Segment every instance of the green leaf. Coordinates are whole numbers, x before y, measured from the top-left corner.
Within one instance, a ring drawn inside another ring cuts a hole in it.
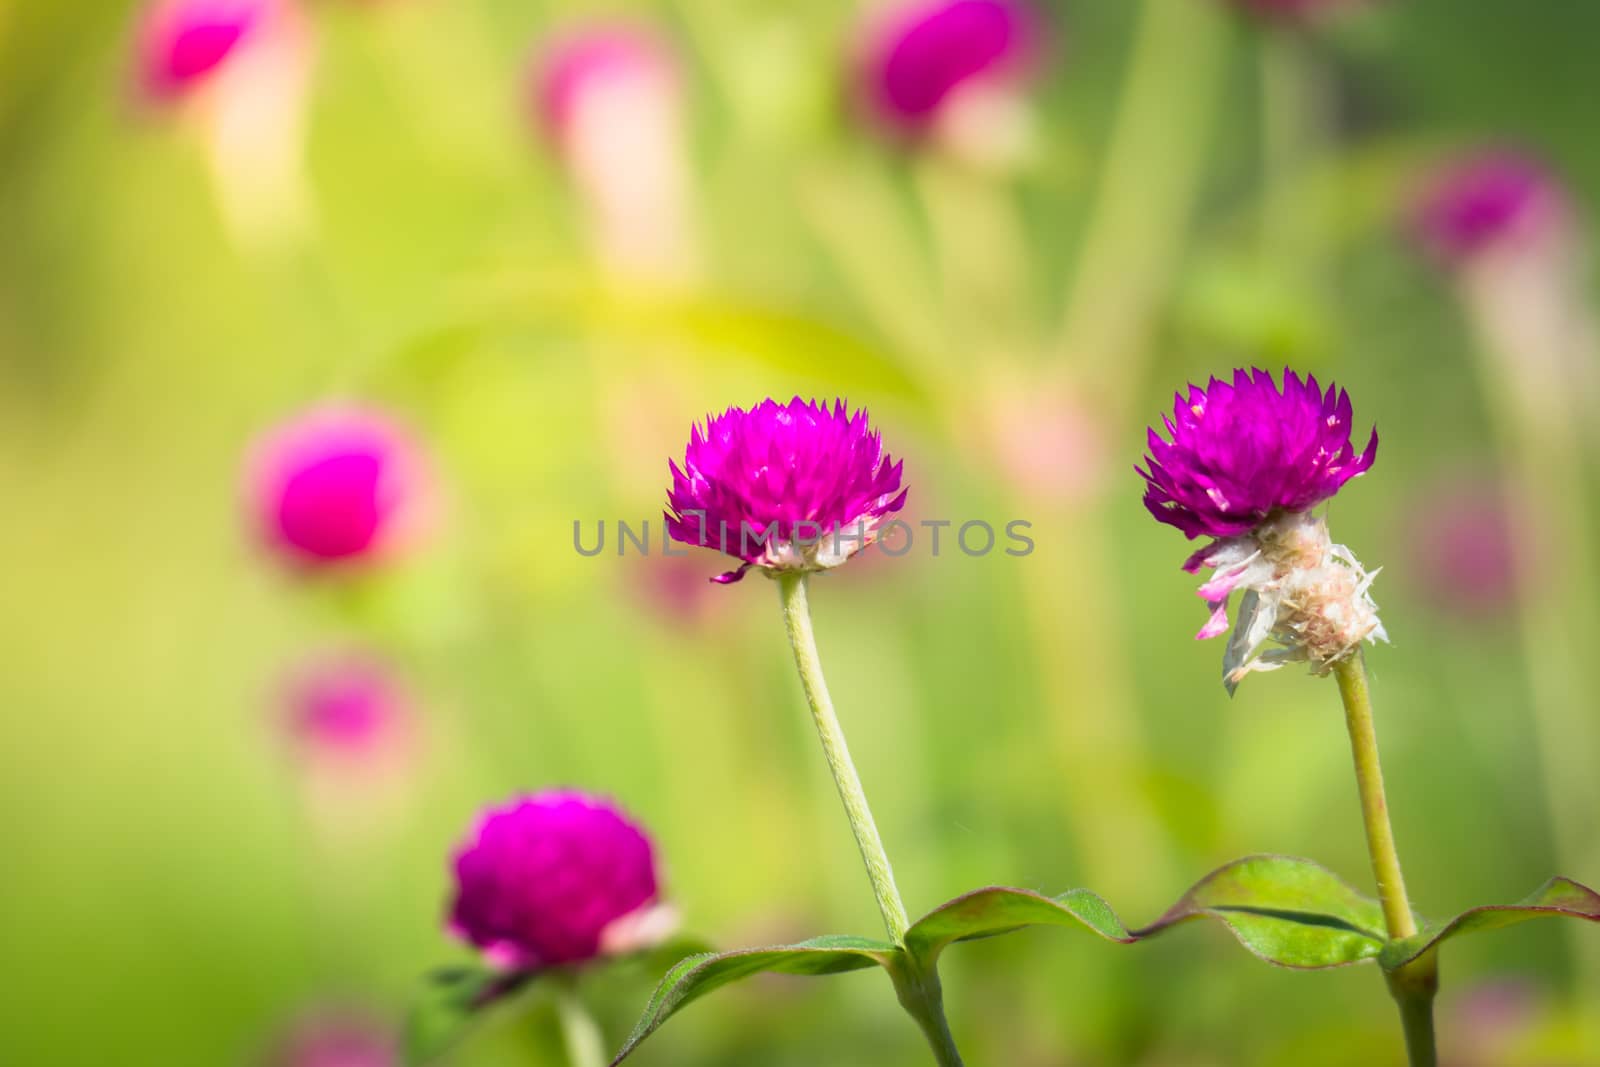
[[[1469,909],[1444,922],[1425,924],[1424,930],[1416,936],[1390,943],[1383,951],[1379,961],[1386,970],[1404,965],[1443,941],[1459,934],[1502,928],[1538,918],[1564,916],[1600,923],[1600,893],[1565,877],[1555,877],[1522,900],[1513,904],[1481,906]]]
[[[525,988],[536,977],[533,972],[504,973],[478,966],[460,966],[435,971],[424,979],[424,990],[408,1014],[404,1044],[405,1062],[413,1067],[431,1063],[451,1048],[481,1016],[485,1009],[502,1001]]]
[[[694,956],[679,961],[662,979],[635,1028],[611,1064],[619,1064],[668,1019],[691,1002],[720,987],[763,972],[810,976],[842,973],[878,966],[888,967],[901,952],[896,946],[885,942],[844,935],[827,935],[792,945],[750,949]]]
[[[1029,926],[1044,925],[1084,927],[1109,940],[1130,944],[1135,938],[1122,924],[1108,903],[1085,888],[1073,890],[1054,898],[1029,890],[1000,887],[988,887],[968,892],[934,909],[913,924],[904,936],[908,949],[925,962],[933,962],[950,943],[999,935]]]
[[[1254,856],[1231,862],[1201,880],[1155,923],[1134,932],[1134,937],[1147,938],[1195,918],[1213,918],[1225,924],[1247,950],[1268,962],[1289,968],[1314,969],[1337,967],[1379,957],[1387,938],[1380,906],[1319,865],[1307,860],[1277,856]]]

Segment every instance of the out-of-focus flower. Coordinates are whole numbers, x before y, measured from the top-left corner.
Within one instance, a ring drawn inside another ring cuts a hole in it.
[[[542,45],[531,67],[530,98],[537,126],[558,153],[585,206],[592,242],[605,265],[621,274],[656,278],[680,276],[692,270],[693,258],[687,218],[687,168],[685,163],[680,62],[668,39],[647,26],[622,23],[605,23],[577,27],[556,35]]]
[[[1491,251],[1546,244],[1570,226],[1570,210],[1565,193],[1546,168],[1528,155],[1497,149],[1476,153],[1441,167],[1425,184],[1413,208],[1412,229],[1416,240],[1431,257],[1447,266],[1458,266]]]
[[[1339,8],[1352,6],[1360,0],[1230,0],[1236,7],[1246,12],[1264,19],[1290,23],[1303,23],[1322,16]]]
[[[872,117],[895,135],[914,139],[933,138],[967,159],[994,163],[1015,156],[1027,134],[1027,115],[1022,94],[1038,70],[1044,35],[1042,21],[1031,7],[1016,0],[911,0],[875,14],[863,33],[856,74],[863,103]]]
[[[140,88],[151,100],[175,99],[208,80],[228,58],[272,16],[278,0],[161,0],[144,9],[137,38],[137,63]]]
[[[1145,470],[1136,469],[1147,482],[1144,503],[1156,519],[1181,529],[1190,539],[1206,535],[1215,539],[1184,562],[1186,572],[1212,567],[1216,574],[1198,590],[1213,612],[1196,637],[1204,640],[1228,631],[1227,602],[1236,589],[1244,593],[1224,658],[1224,681],[1231,691],[1248,671],[1271,669],[1291,660],[1309,660],[1319,674],[1367,640],[1385,638],[1369,590],[1372,579],[1346,547],[1331,542],[1324,522],[1309,511],[1373,465],[1378,439],[1375,429],[1364,452],[1357,454],[1351,441],[1352,405],[1346,392],[1285,370],[1281,392],[1268,372],[1237,370],[1231,383],[1212,378],[1205,389],[1191,385],[1187,396],[1176,395],[1173,418],[1163,419],[1169,441],[1151,428]],[[1269,637],[1284,647],[1261,653]]]
[[[412,709],[404,689],[390,665],[373,655],[356,652],[342,652],[320,656],[299,669],[285,688],[285,725],[293,747],[301,763],[339,775],[383,770],[403,763],[409,756],[413,740]]]
[[[600,956],[638,949],[664,937],[671,913],[661,905],[654,849],[650,838],[610,801],[576,792],[552,791],[521,797],[484,813],[455,856],[456,895],[449,914],[449,929],[479,949],[492,964],[510,971],[580,964]]]
[[[669,462],[673,478],[665,517],[670,537],[686,544],[716,548],[743,561],[742,566],[713,580],[726,583],[739,580],[752,565],[769,572],[823,570],[838,566],[875,541],[881,526],[906,503],[907,490],[901,488],[902,465],[883,452],[880,433],[870,429],[865,409],[851,415],[842,399],[830,407],[795,397],[785,405],[768,399],[748,411],[735,407],[692,427],[682,469]]]
[[[1104,479],[1107,450],[1103,426],[1081,398],[1072,389],[1007,382],[998,387],[987,403],[989,445],[1000,467],[1017,487],[1031,496],[1079,500],[1098,489]]]
[[[1408,575],[1428,604],[1444,614],[1482,618],[1497,616],[1508,608],[1517,592],[1518,564],[1511,519],[1503,487],[1494,482],[1460,479],[1439,485],[1421,494],[1405,521],[1404,542],[1411,547]]]
[[[367,563],[392,557],[416,541],[433,519],[433,484],[430,470],[412,436],[385,413],[343,404],[315,408],[274,429],[255,446],[248,467],[248,507],[259,541],[296,567],[318,569],[337,564]]]
[[[299,1021],[283,1036],[267,1058],[268,1067],[397,1067],[401,1062],[399,1047],[392,1028],[364,1014],[346,1010],[320,1010]]]

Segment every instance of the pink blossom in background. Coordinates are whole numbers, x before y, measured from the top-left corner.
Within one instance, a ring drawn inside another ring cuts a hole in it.
[[[1509,609],[1517,593],[1517,561],[1511,518],[1503,488],[1495,481],[1462,478],[1442,483],[1422,493],[1406,517],[1404,539],[1412,554],[1407,576],[1428,605],[1441,613],[1475,618],[1494,617]]]
[[[1502,149],[1490,149],[1459,158],[1437,168],[1424,183],[1414,203],[1410,223],[1412,235],[1424,252],[1444,266],[1459,266],[1485,254],[1502,249],[1545,245],[1571,228],[1571,210],[1565,193],[1548,168],[1530,156]]]
[[[659,885],[654,846],[647,834],[609,800],[572,791],[555,790],[520,797],[483,813],[454,856],[455,892],[447,923],[452,933],[481,950],[493,965],[513,970],[580,964],[609,953],[628,951],[653,941],[661,931]]]
[[[1032,7],[1017,0],[915,0],[875,12],[861,32],[854,75],[860,101],[868,115],[891,134],[911,140],[930,138],[976,162],[1000,161],[1019,152],[1028,122],[1021,98],[1040,70],[1045,36],[1043,21]]]
[[[327,405],[309,410],[272,430],[254,447],[247,470],[247,503],[258,541],[290,565],[302,569],[319,569],[338,564],[368,563],[389,558],[413,544],[431,522],[435,493],[430,469],[412,435],[386,413],[351,405]]]
[[[141,91],[152,100],[169,100],[181,96],[209,79],[275,13],[280,0],[161,0],[146,7],[141,18],[136,41],[138,78]]]
[[[290,679],[285,691],[285,726],[298,759],[305,765],[336,774],[383,771],[407,762],[414,742],[414,714],[404,686],[392,666],[370,653],[346,651],[324,654],[303,665]]]
[[[364,1014],[347,1010],[324,1009],[308,1015],[294,1024],[275,1046],[266,1061],[267,1067],[400,1067],[402,1060],[394,1027]]]
[[[530,68],[528,94],[533,120],[545,141],[552,147],[580,198],[589,242],[601,263],[615,275],[654,280],[678,280],[694,273],[696,257],[689,218],[681,62],[667,35],[645,24],[606,22],[571,27],[540,42]]]

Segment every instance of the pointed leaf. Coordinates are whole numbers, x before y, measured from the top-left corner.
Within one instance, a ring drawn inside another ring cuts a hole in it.
[[[1268,962],[1290,968],[1316,969],[1341,966],[1379,957],[1386,939],[1381,909],[1376,901],[1366,898],[1323,867],[1308,860],[1277,856],[1254,856],[1229,863],[1203,879],[1155,923],[1133,933],[1145,939],[1191,919],[1206,917],[1221,921],[1249,951]]]
[[[505,973],[478,966],[461,966],[435,971],[425,978],[423,991],[407,1016],[404,1045],[405,1064],[416,1067],[433,1062],[461,1039],[487,1008],[504,1000],[526,987],[535,976],[534,972]]]
[[[875,966],[888,966],[901,951],[887,942],[844,935],[827,935],[792,945],[750,949],[688,957],[678,963],[666,973],[629,1038],[611,1065],[619,1064],[670,1017],[696,999],[720,987],[759,973],[779,973],[797,975],[822,975],[848,972]]]
[[[942,905],[915,922],[905,934],[906,946],[923,961],[932,962],[952,942],[985,938],[1036,925],[1084,927],[1109,940],[1130,944],[1135,939],[1104,900],[1089,890],[1075,889],[1054,898],[1029,890],[1001,887],[987,887],[964,894]]]
[[[1501,928],[1538,918],[1564,916],[1600,923],[1600,894],[1581,884],[1564,877],[1555,877],[1522,900],[1514,904],[1482,906],[1470,909],[1445,922],[1427,923],[1420,935],[1388,944],[1379,961],[1387,970],[1401,966],[1445,940],[1460,934]]]

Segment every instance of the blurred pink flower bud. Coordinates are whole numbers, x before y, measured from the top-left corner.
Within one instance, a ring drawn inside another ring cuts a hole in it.
[[[933,138],[965,157],[989,160],[1016,153],[1026,134],[1026,115],[1021,93],[1037,72],[1044,38],[1043,23],[1032,9],[1018,0],[912,0],[876,14],[865,30],[857,71],[861,97],[870,115],[893,134],[910,139]]]
[[[530,70],[530,103],[540,131],[554,148],[583,200],[590,238],[601,261],[619,274],[671,279],[692,272],[693,257],[687,219],[687,170],[683,152],[682,90],[679,59],[666,38],[646,26],[608,23],[577,27],[554,36],[540,47]]]
[[[363,1014],[345,1010],[321,1010],[300,1020],[283,1036],[266,1061],[269,1067],[399,1067],[401,1059],[393,1028]]]
[[[1424,186],[1414,206],[1411,222],[1414,237],[1427,254],[1445,266],[1458,266],[1490,251],[1548,244],[1570,227],[1570,208],[1562,188],[1544,166],[1529,156],[1494,148],[1453,161],[1436,171]]]
[[[432,523],[434,508],[433,479],[428,465],[411,435],[384,413],[354,406],[332,405],[311,409],[273,430],[255,446],[248,468],[248,505],[258,538],[266,547],[296,567],[318,569],[335,564],[366,563],[389,558],[413,544]]]
[[[1411,559],[1407,574],[1429,606],[1444,614],[1479,618],[1494,617],[1509,609],[1517,590],[1517,562],[1511,518],[1502,488],[1493,481],[1458,479],[1437,485],[1424,493],[1406,520],[1405,541],[1410,547]]]
[[[287,686],[285,726],[298,760],[310,770],[342,776],[385,771],[408,762],[413,745],[413,712],[403,686],[391,667],[377,657],[355,651],[321,655],[298,670]]]
[[[146,96],[155,100],[169,100],[181,96],[209,78],[273,12],[277,0],[160,0],[144,9],[137,37],[138,84]]]

